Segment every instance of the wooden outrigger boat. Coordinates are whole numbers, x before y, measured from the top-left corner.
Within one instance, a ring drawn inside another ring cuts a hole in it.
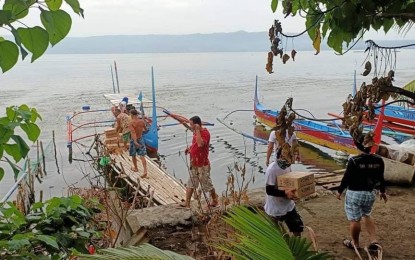
[[[341,151],[350,154],[357,154],[358,151],[354,144],[353,140],[350,134],[339,127],[333,127],[323,123],[302,119],[296,119],[293,123],[298,138],[316,144],[338,151]],[[258,100],[257,80],[256,81],[254,103],[254,111],[257,122],[271,128],[275,126],[279,111],[265,108]]]
[[[87,133],[80,133],[82,129],[90,127],[107,127],[112,125],[115,121],[111,111],[112,111],[111,107],[117,107],[124,97],[128,98],[130,104],[134,106],[137,110],[140,109],[143,113],[145,109],[151,108],[151,117],[145,117],[146,123],[150,126],[143,136],[146,147],[149,152],[157,152],[158,148],[158,136],[157,113],[157,109],[155,95],[154,78],[153,69],[152,71],[152,100],[144,98],[138,98],[138,95],[116,93],[108,94],[104,94],[104,98],[108,100],[110,104],[111,108],[91,110],[88,105],[82,107],[83,111],[75,112],[71,115],[66,117],[67,129],[67,146],[69,150],[69,161],[72,161],[72,147],[74,143],[78,143],[83,140],[94,137],[104,133],[92,133],[88,131]],[[87,122],[78,120],[80,115],[90,115]],[[105,120],[97,120],[97,118],[102,119],[107,119]]]

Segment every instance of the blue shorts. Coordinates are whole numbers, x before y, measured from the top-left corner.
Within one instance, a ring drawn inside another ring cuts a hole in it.
[[[348,221],[360,221],[363,216],[370,216],[376,196],[375,191],[357,191],[347,190],[345,200],[345,211]]]
[[[136,147],[133,140],[131,138],[130,143],[129,152],[130,156],[136,156],[136,155],[140,156],[144,156],[148,153],[146,153],[146,148],[145,143],[143,138],[142,137],[138,139],[137,138],[137,143],[140,144],[139,147]]]

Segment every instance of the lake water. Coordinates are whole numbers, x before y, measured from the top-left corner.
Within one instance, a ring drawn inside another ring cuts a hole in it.
[[[24,103],[37,108],[44,120],[39,123],[42,129],[41,139],[46,145],[52,138],[52,131],[55,131],[58,150],[58,159],[62,173],[57,174],[53,153],[47,153],[47,175],[42,184],[36,184],[38,188],[44,190],[45,196],[66,194],[65,189],[70,185],[82,186],[88,184],[84,175],[91,171],[88,164],[80,162],[68,163],[68,152],[66,146],[66,126],[65,117],[75,111],[79,111],[83,105],[90,105],[92,109],[109,107],[102,94],[112,92],[110,65],[116,59],[118,67],[120,88],[123,93],[139,93],[140,89],[147,98],[151,96],[151,81],[150,68],[154,65],[157,103],[173,112],[189,117],[197,114],[205,121],[214,123],[214,127],[209,127],[211,134],[211,149],[212,177],[217,190],[224,190],[228,168],[233,166],[236,161],[247,164],[248,173],[255,173],[255,183],[249,187],[258,187],[263,185],[266,150],[266,146],[245,138],[222,125],[215,118],[222,118],[233,110],[252,110],[256,74],[259,78],[258,83],[260,101],[270,108],[280,108],[288,97],[294,97],[294,108],[303,108],[312,112],[315,116],[327,118],[326,112],[340,112],[342,104],[351,90],[353,82],[353,71],[363,72],[362,63],[366,55],[360,52],[349,53],[344,56],[338,56],[329,51],[324,51],[316,56],[311,52],[298,52],[295,62],[289,61],[284,65],[278,58],[274,62],[274,74],[267,74],[265,70],[267,53],[191,53],[169,54],[118,54],[96,55],[46,55],[33,64],[21,62],[9,72],[0,76],[0,113],[4,115],[5,107]],[[191,140],[191,135],[181,126],[161,127],[160,134],[159,151],[169,172],[185,182],[188,175],[182,151]],[[293,166],[293,170],[332,170],[342,168],[345,163],[336,161],[330,157],[335,152],[321,147],[317,148],[308,144],[302,144],[302,162]],[[401,86],[413,80],[415,50],[405,50],[397,53],[397,65],[395,75],[395,85]],[[267,135],[253,125],[253,110],[231,114],[227,119],[237,130],[253,135]],[[4,195],[12,184],[10,168],[2,163],[8,174],[0,184],[0,195]],[[363,80],[371,80],[358,75],[357,80],[359,87]]]

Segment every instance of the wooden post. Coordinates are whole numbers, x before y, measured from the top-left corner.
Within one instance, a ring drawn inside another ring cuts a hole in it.
[[[44,175],[47,176],[46,169],[45,156],[44,152],[43,143],[44,142],[40,141],[41,154],[42,158],[43,170]]]
[[[40,159],[40,149],[39,142],[38,140],[36,141],[37,147],[37,160],[36,162],[37,168],[36,170],[38,174],[39,174],[42,179],[43,177],[43,173],[41,168]]]
[[[43,200],[43,190],[40,190],[39,195],[39,202],[42,202]]]

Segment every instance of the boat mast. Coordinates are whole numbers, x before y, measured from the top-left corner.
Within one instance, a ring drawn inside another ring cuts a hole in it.
[[[115,89],[115,85],[113,72],[112,65],[110,65],[111,73],[112,80],[113,90],[114,95],[116,93]]]
[[[119,85],[118,74],[117,68],[116,61],[114,61],[115,74],[116,78],[117,86],[118,93],[120,93],[120,89]]]

